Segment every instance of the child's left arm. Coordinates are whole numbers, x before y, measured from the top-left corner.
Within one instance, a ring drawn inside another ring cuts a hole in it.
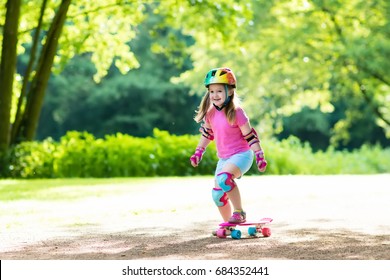
[[[248,122],[244,124],[244,125],[240,127],[242,134],[244,138],[248,143],[251,149],[255,152],[256,160],[257,165],[260,172],[264,172],[266,168],[267,164],[267,162],[265,159],[265,155],[260,143],[260,140],[255,129],[250,126],[249,122]]]

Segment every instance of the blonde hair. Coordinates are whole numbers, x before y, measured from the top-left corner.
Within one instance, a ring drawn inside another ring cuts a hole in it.
[[[198,123],[199,123],[205,120],[206,115],[213,109],[213,104],[211,104],[209,91],[207,91],[205,95],[204,95],[198,108],[199,109],[195,111],[196,113],[194,120]],[[229,124],[234,124],[236,119],[236,110],[240,105],[240,101],[236,94],[235,89],[231,95],[231,99],[224,109]],[[229,92],[233,87],[229,86]]]

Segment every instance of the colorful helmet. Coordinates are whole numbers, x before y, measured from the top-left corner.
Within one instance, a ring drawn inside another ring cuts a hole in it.
[[[205,81],[205,86],[207,87],[211,84],[226,84],[235,87],[237,82],[236,78],[232,70],[228,69],[230,68],[222,67],[224,68],[218,68],[212,69],[206,74]]]

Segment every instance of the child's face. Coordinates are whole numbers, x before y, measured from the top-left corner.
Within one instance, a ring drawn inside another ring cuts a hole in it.
[[[215,104],[216,106],[221,107],[225,101],[226,99],[225,86],[222,84],[212,84],[210,85],[209,86],[209,94],[211,102]],[[230,92],[229,95],[231,95]]]

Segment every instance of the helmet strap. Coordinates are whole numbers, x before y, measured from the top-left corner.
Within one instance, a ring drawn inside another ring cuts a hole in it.
[[[225,86],[225,90],[226,96],[225,100],[222,106],[220,107],[219,107],[213,103],[214,107],[219,111],[220,111],[227,106],[228,103],[230,102],[231,98],[228,93],[228,86],[227,84],[223,85]]]

